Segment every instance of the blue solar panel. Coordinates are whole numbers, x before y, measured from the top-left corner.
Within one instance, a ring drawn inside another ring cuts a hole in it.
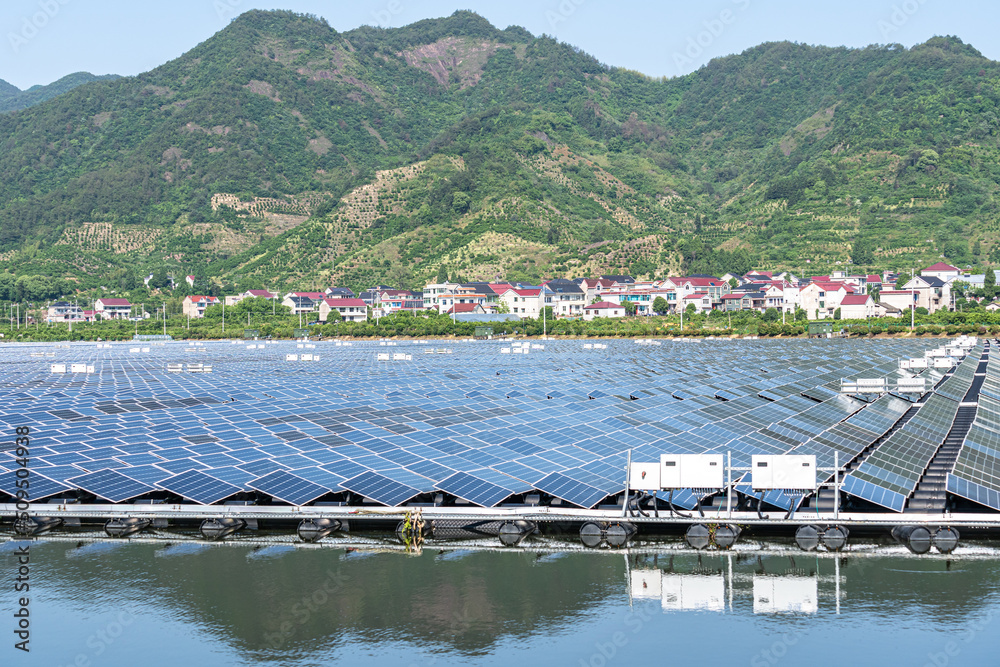
[[[330,492],[332,489],[313,483],[286,471],[277,471],[253,481],[248,486],[275,498],[294,505],[304,505]]]
[[[553,472],[535,485],[539,490],[584,508],[591,508],[610,494],[570,478],[565,475]]]
[[[191,470],[160,481],[157,485],[164,489],[201,504],[208,505],[222,500],[241,491],[241,488],[225,482],[199,471]]]
[[[401,504],[411,499],[420,493],[419,490],[396,482],[380,474],[373,472],[367,472],[341,483],[341,487],[365,497],[388,506],[393,506]]]
[[[75,486],[114,503],[118,503],[154,491],[154,487],[139,482],[113,470],[104,470],[66,480]]]
[[[504,488],[481,479],[467,473],[457,473],[436,484],[438,489],[483,507],[492,507],[512,495],[512,490]]]
[[[47,497],[67,491],[73,488],[52,480],[36,472],[32,473],[27,479],[26,488],[24,478],[18,477],[16,471],[11,471],[0,474],[0,491],[15,497],[19,489],[28,493],[27,502],[37,502]],[[22,487],[18,487],[18,481],[22,482]]]

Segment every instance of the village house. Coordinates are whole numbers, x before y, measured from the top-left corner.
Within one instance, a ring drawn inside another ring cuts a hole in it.
[[[922,272],[921,276],[915,276],[905,283],[904,290],[912,290],[917,294],[916,307],[926,308],[930,314],[943,309],[948,310],[951,305],[951,280],[947,281],[935,275],[926,275]]]
[[[558,317],[582,317],[585,304],[585,291],[573,281],[566,279],[555,279],[543,283],[542,290],[544,305],[553,308],[553,313]]]
[[[875,303],[871,296],[867,294],[847,294],[841,301],[841,319],[867,319],[875,316]]]
[[[625,316],[625,308],[620,304],[604,301],[599,302],[589,305],[584,308],[583,320],[590,321],[599,317],[610,318],[620,318]]]
[[[219,298],[212,296],[191,295],[184,298],[182,305],[183,315],[193,318],[203,318],[207,307],[220,304]]]
[[[65,301],[57,301],[48,307],[47,316],[46,321],[50,323],[57,322],[80,322],[85,321],[84,309],[76,304],[71,304]]]
[[[99,319],[103,320],[112,319],[126,319],[130,316],[132,305],[127,299],[121,298],[109,298],[103,297],[95,300],[95,316]]]
[[[224,304],[227,306],[232,306],[247,298],[259,298],[276,299],[279,295],[266,290],[255,290],[248,290],[239,294],[224,297]]]
[[[536,319],[541,317],[541,287],[514,287],[509,285],[505,288],[501,287],[494,288],[499,290],[499,303],[504,304],[509,313],[517,315],[522,318],[531,318]]]
[[[916,307],[916,304],[918,296],[916,291],[912,290],[882,290],[879,295],[880,303],[903,311],[907,311],[912,307]],[[905,313],[901,312],[901,315]]]
[[[319,321],[328,323],[331,312],[337,312],[340,316],[341,320],[348,322],[366,321],[368,318],[368,306],[362,299],[356,298],[328,298],[320,300],[318,309],[319,315]]]
[[[843,297],[854,292],[854,288],[843,283],[829,282],[812,282],[799,290],[800,307],[804,309],[809,320],[833,318],[836,309],[840,307]]]
[[[309,296],[288,295],[282,300],[281,305],[290,308],[292,315],[299,315],[313,312],[316,308],[316,304]]]

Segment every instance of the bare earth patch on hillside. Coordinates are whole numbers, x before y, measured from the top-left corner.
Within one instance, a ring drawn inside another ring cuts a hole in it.
[[[405,59],[409,65],[428,72],[443,86],[449,86],[453,73],[462,88],[472,87],[478,83],[482,75],[482,70],[489,58],[500,48],[511,48],[510,46],[491,41],[457,37],[447,37],[430,44],[411,48],[397,54]]]

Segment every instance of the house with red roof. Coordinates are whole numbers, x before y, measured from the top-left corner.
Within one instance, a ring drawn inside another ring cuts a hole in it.
[[[247,298],[258,298],[277,299],[278,295],[267,290],[252,289],[236,295],[228,295],[223,298],[225,306],[232,306]]]
[[[220,304],[221,302],[218,297],[211,296],[191,295],[184,298],[182,305],[183,313],[187,316],[193,318],[199,318],[203,317],[207,307]]]
[[[939,262],[931,266],[921,270],[921,276],[925,276],[937,278],[945,282],[949,282],[961,276],[961,269],[942,262]]]
[[[461,314],[485,314],[491,312],[483,303],[457,303],[448,308],[445,312],[446,315]]]
[[[842,319],[867,319],[875,316],[875,302],[869,294],[848,294],[842,298],[840,307]]]
[[[721,303],[721,297],[731,291],[729,284],[719,278],[698,276],[681,278],[678,285],[676,280],[678,300],[684,302],[686,307],[687,302],[683,300],[694,294],[705,294],[709,296],[711,303],[716,304]]]
[[[319,321],[323,322],[327,322],[331,312],[335,312],[339,313],[341,320],[349,322],[364,321],[368,320],[368,306],[362,299],[356,298],[333,298],[327,297],[320,302],[318,310],[319,314]]]
[[[541,317],[542,291],[540,287],[510,287],[499,292],[499,303],[504,304],[509,314],[515,314],[522,318],[531,318],[536,319]]]
[[[686,312],[689,305],[693,305],[696,313],[701,313],[709,311],[713,309],[713,304],[712,297],[705,293],[696,293],[685,296],[681,301]],[[721,296],[720,301],[721,304]]]
[[[609,318],[620,318],[625,316],[625,309],[623,305],[607,301],[599,301],[585,307],[583,317],[584,321],[590,321],[596,318],[602,317]]]
[[[805,310],[809,320],[833,318],[835,310],[840,307],[843,297],[856,292],[853,287],[844,283],[834,282],[813,281],[799,290],[799,306]]]
[[[130,316],[132,305],[127,299],[121,298],[111,298],[103,297],[96,300],[94,305],[95,314],[96,318],[103,320],[110,319],[126,319]]]

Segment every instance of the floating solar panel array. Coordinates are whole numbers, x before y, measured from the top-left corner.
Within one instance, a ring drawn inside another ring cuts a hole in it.
[[[928,465],[952,427],[960,403],[970,387],[983,350],[981,343],[970,352],[951,377],[945,380],[908,422],[892,434],[853,472],[845,477],[843,491],[892,510],[901,512]]]
[[[894,375],[900,357],[920,356],[936,342],[896,339],[881,341],[682,341],[642,347],[631,341],[608,341],[606,348],[585,350],[579,341],[550,341],[530,355],[502,354],[499,341],[452,343],[453,355],[413,354],[410,360],[377,361],[378,343],[316,344],[319,360],[305,365],[284,361],[296,343],[269,343],[251,351],[242,344],[214,341],[196,349],[198,361],[213,365],[212,374],[168,373],[166,366],[192,360],[187,343],[154,344],[145,353],[131,353],[129,345],[1,345],[0,358],[0,492],[13,495],[15,463],[10,446],[16,426],[32,428],[32,501],[74,492],[113,504],[163,496],[208,505],[248,493],[264,502],[293,505],[335,501],[396,506],[420,499],[492,507],[531,493],[587,509],[622,491],[627,452],[636,460],[658,460],[660,453],[732,452],[734,466],[749,465],[752,454],[813,453],[827,466],[839,450],[842,462],[888,430],[910,404],[890,395],[870,403],[838,394],[841,378]],[[93,365],[94,373],[51,373],[51,363]],[[948,410],[929,405],[920,410],[946,418]],[[419,345],[400,341],[399,350],[417,352]],[[692,494],[679,493],[674,501],[692,503]]]
[[[979,396],[975,419],[962,447],[954,468],[948,479],[947,490],[954,494],[996,509],[1000,509],[1000,365],[990,360]]]

